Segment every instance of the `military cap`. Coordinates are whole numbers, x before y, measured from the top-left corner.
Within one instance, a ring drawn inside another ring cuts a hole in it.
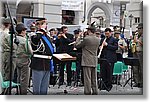
[[[11,22],[10,18],[2,18],[2,24],[10,24]]]
[[[18,31],[27,30],[27,29],[23,23],[19,23],[18,25],[17,23],[16,30]]]
[[[143,23],[139,23],[141,24],[137,24],[139,25],[135,28],[143,28]]]

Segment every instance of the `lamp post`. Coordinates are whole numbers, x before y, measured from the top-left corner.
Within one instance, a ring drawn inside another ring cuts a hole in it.
[[[133,16],[131,13],[129,16],[130,24],[130,28],[132,28],[132,24]]]
[[[99,28],[102,28],[103,26],[103,17],[101,16],[98,17],[99,21]]]
[[[130,25],[130,37],[132,37],[132,21],[134,16],[131,14],[129,15]]]

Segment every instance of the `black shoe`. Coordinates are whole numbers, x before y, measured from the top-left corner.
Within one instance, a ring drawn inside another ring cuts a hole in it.
[[[69,92],[66,90],[64,90],[64,93],[67,94]]]
[[[139,86],[139,88],[143,88],[143,84],[139,84],[138,88]]]
[[[138,84],[133,85],[133,87],[139,87],[140,86],[139,82]]]

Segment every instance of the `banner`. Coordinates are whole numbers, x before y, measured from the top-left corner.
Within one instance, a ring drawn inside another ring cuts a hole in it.
[[[84,7],[84,0],[62,0],[62,6],[61,4],[62,10],[68,10],[79,11],[83,11]]]

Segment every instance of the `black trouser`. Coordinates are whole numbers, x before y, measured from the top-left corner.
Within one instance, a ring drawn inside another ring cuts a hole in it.
[[[77,77],[77,81],[78,79],[79,81],[80,77],[83,84],[84,82],[83,71],[83,67],[81,65],[82,54],[78,53],[76,55],[77,58],[76,63],[76,67]],[[81,78],[80,75],[80,73],[81,74]]]
[[[114,63],[109,63],[106,59],[104,62],[103,60],[100,64],[100,75],[103,81],[107,87],[111,87],[112,85],[112,79],[113,71]]]
[[[122,54],[120,53],[116,53],[117,57],[117,61],[121,61],[122,63],[123,59]]]
[[[117,61],[119,61],[123,62],[123,55],[120,53],[116,53],[117,57]],[[113,75],[112,83],[115,83],[113,84],[117,83],[117,75]],[[120,83],[121,76],[119,75],[118,83],[119,82]]]
[[[59,83],[63,83],[64,81],[64,68],[66,64],[67,79],[67,83],[71,83],[71,79],[72,75],[71,68],[72,62],[70,61],[66,62],[62,62],[60,65],[59,74],[60,72],[59,79]]]

